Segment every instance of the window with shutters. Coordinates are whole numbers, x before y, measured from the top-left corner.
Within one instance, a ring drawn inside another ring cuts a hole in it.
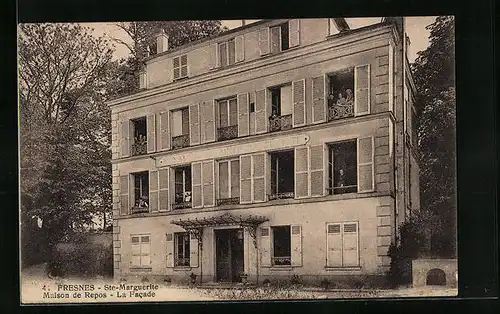
[[[181,109],[172,111],[170,115],[171,119],[170,123],[171,129],[171,143],[172,149],[177,149],[186,147],[190,146],[190,134],[189,128],[190,130],[189,119],[189,108],[186,107]]]
[[[181,233],[175,233],[174,236],[175,253],[174,264],[175,267],[179,267],[190,266],[190,238],[189,233],[185,232]]]
[[[231,98],[219,100],[217,102],[219,115],[218,116],[217,140],[222,141],[232,139],[238,137],[238,103],[236,97],[231,97]]]
[[[131,264],[132,267],[141,268],[147,268],[151,267],[150,252],[150,235],[131,235],[131,249],[132,253]]]
[[[326,80],[327,89],[328,117],[328,121],[354,116],[354,67],[346,70],[340,71],[327,75]]]
[[[281,86],[269,88],[268,91],[268,100],[271,104],[271,115],[269,118],[269,128],[270,132],[272,132],[290,129],[292,128],[292,89],[291,84],[287,84]]]
[[[218,192],[217,205],[239,204],[240,198],[240,173],[239,157],[238,159],[226,160],[218,162],[218,185],[219,187]]]
[[[331,223],[327,224],[327,254],[326,258],[327,262],[327,267],[359,267],[359,237],[358,222],[345,222],[343,223]]]
[[[172,205],[172,209],[177,209],[192,208],[192,195],[191,172],[191,166],[187,165],[173,168],[174,180],[174,201]]]
[[[271,261],[273,266],[291,266],[291,230],[290,226],[277,226],[271,227],[272,233],[272,252]]]
[[[288,50],[290,48],[289,41],[289,23],[287,22],[270,28],[270,33],[271,39],[270,43],[271,47],[271,53],[276,53],[282,51]]]
[[[269,196],[269,200],[289,198],[294,198],[294,151],[293,150],[289,151],[277,152],[270,153],[271,159],[271,195]]]
[[[144,172],[132,173],[132,178],[134,186],[133,193],[134,205],[132,209],[132,213],[149,212],[149,171]]]
[[[131,120],[131,125],[133,129],[132,132],[133,136],[131,146],[131,152],[133,156],[139,155],[143,155],[147,153],[147,136],[146,117],[143,117]]]
[[[236,61],[235,55],[236,57],[235,39],[233,38],[229,40],[224,42],[218,43],[217,50],[218,48],[218,57],[219,67],[223,67],[234,64]]]
[[[328,169],[329,173],[328,180],[330,194],[336,194],[353,193],[357,192],[357,144],[356,140],[342,142],[329,144],[329,165]]]
[[[188,63],[187,56],[185,53],[184,55],[178,56],[173,58],[173,77],[174,81],[179,79],[186,78],[188,75]]]

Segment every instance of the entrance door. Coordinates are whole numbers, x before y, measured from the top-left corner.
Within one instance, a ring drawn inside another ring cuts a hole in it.
[[[222,230],[215,230],[216,248],[216,280],[220,282],[237,282],[241,281],[241,277],[240,277],[244,270],[244,266],[243,262],[244,258],[243,243],[243,229],[224,229]]]

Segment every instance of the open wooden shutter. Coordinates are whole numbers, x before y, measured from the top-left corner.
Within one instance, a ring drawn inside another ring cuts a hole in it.
[[[148,205],[149,205],[150,212],[154,212],[158,211],[159,207],[159,194],[158,190],[159,182],[158,171],[156,170],[150,170],[149,173],[149,201]]]
[[[252,154],[252,171],[253,193],[253,202],[265,202],[267,197],[266,192],[266,184],[265,180],[266,168],[266,161],[267,153],[262,153]]]
[[[357,148],[358,182],[358,193],[366,192],[370,192],[374,190],[374,149],[373,138],[371,135],[370,137],[358,138],[357,143]]]
[[[215,111],[216,101],[206,101],[200,103],[200,109],[201,113],[200,120],[203,121],[201,129],[202,130],[201,135],[201,143],[215,142]]]
[[[166,236],[166,267],[171,268],[175,267],[174,266],[174,234],[172,233],[167,233]]]
[[[304,146],[302,147],[296,147],[294,155],[295,157],[295,198],[303,198],[308,197],[309,193],[309,186],[308,181],[309,183],[308,168],[309,168],[308,161],[308,147]]]
[[[326,102],[325,92],[326,82],[326,76],[325,75],[312,78],[312,123],[319,123],[326,122],[327,107]]]
[[[151,153],[156,151],[156,138],[155,133],[156,127],[155,114],[151,114],[153,115],[148,115],[146,121],[147,127],[146,125],[147,131],[147,153]]]
[[[173,80],[176,80],[180,78],[180,57],[174,57],[173,60]]]
[[[359,260],[358,237],[358,225],[357,221],[352,223],[343,223],[343,266],[348,267],[359,266]]]
[[[249,95],[248,93],[244,93],[242,94],[238,94],[237,98],[238,116],[238,136],[240,137],[249,135]]]
[[[252,155],[241,155],[239,164],[240,166],[240,204],[247,204],[252,202]]]
[[[159,207],[159,211],[168,211],[171,209],[170,204],[170,198],[169,189],[170,177],[169,179],[170,172],[170,168],[166,167],[168,168],[163,168],[158,171],[158,191]]]
[[[196,239],[191,233],[190,236],[190,267],[194,267],[195,268],[199,266],[199,254],[198,239]]]
[[[301,226],[299,225],[292,225],[291,228],[291,265],[295,267],[299,267],[302,266],[302,239]]]
[[[167,111],[165,112],[161,112],[159,115],[159,123],[160,137],[159,150],[169,150],[170,148],[170,128],[169,124],[170,120],[170,113],[171,112]]]
[[[292,112],[292,121],[293,127],[297,127],[304,126],[306,121],[305,95],[305,79],[300,80],[292,82],[292,101],[293,105]]]
[[[218,67],[217,56],[217,43],[213,43],[215,44],[211,44],[209,48],[209,69],[214,69]]]
[[[324,187],[325,179],[324,163],[325,155],[325,149],[324,145],[317,145],[309,147],[309,160],[310,180],[310,184],[311,196],[323,196],[325,191],[325,185]]]
[[[202,162],[193,162],[191,171],[192,175],[192,208],[201,208],[203,205],[203,200],[202,177]]]
[[[121,122],[121,126],[120,130],[121,130],[120,134],[121,152],[121,157],[128,157],[130,154],[130,121],[128,120],[126,121]]]
[[[342,267],[342,243],[341,224],[336,223],[334,224],[327,224],[327,253],[326,255],[327,267]]]
[[[263,267],[270,267],[271,265],[271,245],[270,228],[268,227],[261,227],[260,230],[260,266]]]
[[[259,42],[260,56],[265,55],[269,53],[269,28],[266,27],[259,30],[258,36],[259,38]]]
[[[356,66],[354,75],[355,77],[355,97],[354,101],[355,105],[355,114],[356,116],[370,113],[370,64],[366,65]]]
[[[195,145],[200,144],[200,129],[199,108],[199,104],[194,104],[189,106],[189,110],[190,140],[190,145]]]
[[[256,91],[255,97],[255,134],[259,134],[267,132],[268,128],[268,119],[266,107],[266,89]]]
[[[214,180],[215,176],[214,171],[215,169],[214,160],[210,160],[206,161],[203,161],[202,178],[203,190],[202,195],[203,193],[203,206],[206,207],[214,206],[215,202],[215,189]]]
[[[123,215],[127,215],[129,212],[129,175],[123,175],[121,176],[120,177],[120,214]]]
[[[289,45],[290,47],[294,47],[299,46],[300,42],[300,24],[299,19],[293,19],[289,21]]]
[[[271,53],[277,53],[281,51],[281,29],[278,25],[277,27],[271,27],[270,30],[270,45]]]
[[[242,35],[235,37],[235,60],[236,62],[240,62],[244,60],[244,36]]]

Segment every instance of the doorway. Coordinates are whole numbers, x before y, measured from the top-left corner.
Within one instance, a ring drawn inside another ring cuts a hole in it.
[[[244,260],[243,229],[223,229],[219,230],[215,230],[216,254],[216,281],[221,282],[241,282],[241,275],[244,271]]]

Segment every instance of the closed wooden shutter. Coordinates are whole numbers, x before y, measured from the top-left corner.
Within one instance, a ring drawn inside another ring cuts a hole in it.
[[[159,211],[168,211],[171,209],[170,204],[170,196],[169,192],[170,180],[169,175],[170,177],[170,168],[166,167],[168,168],[163,168],[158,171],[158,191],[159,207]]]
[[[215,187],[214,182],[215,174],[214,176],[215,164],[213,159],[208,161],[203,161],[202,178],[203,190],[202,195],[203,193],[203,207],[209,207],[214,206],[215,202]]]
[[[270,228],[268,227],[261,227],[259,236],[260,238],[259,244],[260,254],[260,266],[263,267],[270,267],[271,265],[271,245]]]
[[[218,68],[217,55],[217,44],[215,43],[213,44],[211,44],[209,48],[209,69],[215,69],[217,66]]]
[[[239,164],[240,166],[240,204],[247,204],[252,202],[252,155],[241,155]]]
[[[171,268],[175,267],[174,266],[174,234],[172,233],[167,233],[166,236],[166,267]]]
[[[189,119],[190,133],[189,131],[190,137],[190,145],[195,145],[200,144],[200,133],[199,104],[194,104],[189,106]]]
[[[195,268],[199,266],[199,254],[198,239],[196,239],[191,233],[190,236],[190,267],[194,267]]]
[[[359,260],[358,237],[358,225],[357,221],[352,223],[343,223],[343,267],[350,267],[359,266]]]
[[[120,130],[121,130],[120,134],[121,152],[121,157],[128,157],[130,154],[130,121],[128,120],[126,121],[121,122],[121,126]]]
[[[158,211],[159,201],[158,183],[159,185],[158,171],[156,170],[150,170],[149,173],[149,203],[149,208],[151,212],[155,212]]]
[[[200,109],[201,113],[200,120],[203,121],[201,129],[202,129],[201,137],[202,143],[215,142],[215,111],[216,101],[206,101],[200,103]]]
[[[231,65],[235,63],[236,56],[234,55],[236,54],[235,47],[235,41],[234,39],[232,39],[227,42],[228,47],[228,64]]]
[[[327,109],[325,93],[326,80],[326,76],[325,75],[312,78],[312,123],[321,123],[326,121],[326,113]]]
[[[238,94],[237,98],[238,116],[238,136],[240,137],[249,135],[249,95],[248,93],[244,93],[242,94]]]
[[[276,53],[281,51],[281,29],[278,25],[278,27],[274,27],[270,28],[270,37],[271,41],[270,45],[271,53]]]
[[[265,55],[269,53],[269,28],[263,28],[259,30],[259,42],[260,56]]]
[[[131,251],[132,255],[131,262],[132,266],[136,267],[140,267],[141,265],[141,247],[140,236],[132,236],[131,239]]]
[[[156,150],[156,116],[155,114],[151,115],[148,115],[146,120],[147,128],[147,152],[150,153],[157,151]]]
[[[324,145],[316,145],[314,146],[310,146],[309,151],[309,155],[310,185],[311,196],[323,196],[325,192],[325,173],[324,169],[325,167],[324,163],[325,157],[325,149]]]
[[[302,237],[301,226],[299,225],[292,225],[291,228],[291,265],[295,267],[299,267],[302,266]]]
[[[259,134],[267,132],[268,128],[268,119],[266,107],[266,89],[256,91],[255,102],[255,134]]]
[[[357,143],[358,184],[358,192],[370,192],[374,190],[374,152],[373,137],[369,136],[371,137],[358,138]]]
[[[306,121],[305,94],[305,79],[300,80],[292,82],[292,94],[293,110],[292,119],[293,127],[297,127],[304,126]]]
[[[258,153],[252,155],[253,164],[252,169],[253,193],[253,202],[265,202],[267,198],[266,191],[266,181],[265,183],[266,175],[265,177],[266,171],[266,161],[267,153]]]
[[[245,48],[244,43],[244,36],[242,35],[235,37],[235,48],[236,62],[239,62],[244,61],[245,56],[244,53]]]
[[[151,262],[151,255],[150,257],[151,251],[150,236],[141,236],[141,266],[150,266]]]
[[[203,200],[202,177],[202,162],[193,162],[191,171],[192,175],[192,207],[195,208],[201,208],[203,205]]]
[[[167,111],[165,112],[161,112],[159,115],[159,123],[160,137],[159,150],[169,150],[170,148],[170,128],[169,124],[170,120],[170,113],[171,112]]]
[[[187,77],[188,75],[188,62],[187,55],[185,54],[180,57],[180,76],[183,77]]]
[[[127,215],[129,212],[129,176],[127,175],[124,175],[120,176],[120,214],[123,215]]]
[[[370,113],[370,65],[355,66],[355,100],[354,98],[355,106],[355,115],[362,115]]]
[[[228,42],[223,42],[218,44],[219,63],[219,66],[224,67],[228,65],[227,43]]]
[[[327,253],[326,255],[327,267],[342,267],[342,243],[341,224],[335,223],[337,224],[327,224],[326,229],[327,227]]]
[[[289,45],[290,47],[294,47],[299,46],[300,42],[300,20],[298,19],[293,19],[289,21]]]
[[[308,181],[309,183],[308,168],[309,168],[308,161],[308,147],[296,147],[294,152],[295,162],[295,198],[303,198],[308,197],[309,193],[309,186]]]

